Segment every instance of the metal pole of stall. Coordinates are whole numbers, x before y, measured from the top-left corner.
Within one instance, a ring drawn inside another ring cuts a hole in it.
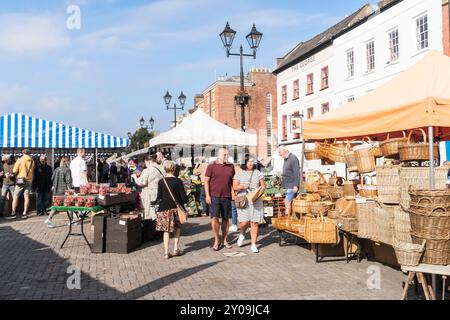
[[[305,140],[303,134],[303,112],[300,116],[301,122],[301,130],[302,148],[301,162],[300,169],[300,178],[299,193],[302,193],[303,183],[303,172],[304,168],[305,152]]]
[[[55,159],[54,149],[53,147],[52,150],[52,170],[54,170],[55,164],[55,160],[54,157]]]
[[[432,126],[428,126],[429,146],[429,157],[430,161],[429,170],[430,177],[429,184],[429,188],[432,190],[436,189],[435,188],[435,181],[434,160],[434,131]],[[438,296],[437,295],[437,278],[435,274],[432,274],[432,286],[434,294],[434,297]]]
[[[94,163],[96,175],[95,174],[96,178],[96,184],[98,184],[98,168],[97,164],[98,150],[99,149],[95,148],[95,159]]]

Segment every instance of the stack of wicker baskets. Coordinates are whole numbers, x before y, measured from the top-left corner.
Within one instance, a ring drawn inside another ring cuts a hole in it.
[[[375,214],[376,204],[375,200],[368,199],[365,201],[361,201],[363,200],[356,201],[357,214],[358,220],[358,237],[376,240],[376,233]]]
[[[393,245],[394,239],[394,222],[395,224],[394,217],[394,213],[397,207],[396,205],[387,205],[377,202],[375,210],[375,215],[376,237],[375,235],[376,240],[389,245]]]
[[[426,239],[426,246],[422,263],[442,265],[446,265],[450,264],[450,190],[415,190],[411,187],[410,192],[411,199],[409,211],[411,221],[412,239],[414,243],[419,244]]]
[[[399,204],[400,200],[400,165],[384,165],[382,166],[377,166],[377,184],[378,200],[383,203],[392,204]]]
[[[400,167],[400,203],[403,207],[408,208],[410,200],[409,189],[410,185],[411,186],[416,189],[422,188],[429,185],[430,175],[430,171],[428,167]],[[445,189],[446,187],[448,167],[438,167],[434,169],[435,175],[435,189]]]

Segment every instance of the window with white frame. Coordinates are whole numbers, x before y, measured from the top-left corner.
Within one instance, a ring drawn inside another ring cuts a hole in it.
[[[348,96],[347,98],[347,102],[349,103],[355,100],[355,98],[353,94],[352,96]]]
[[[399,36],[398,29],[395,29],[390,32],[389,33],[389,42],[390,58],[390,62],[393,62],[398,60],[399,58]]]
[[[416,26],[417,46],[417,50],[421,50],[427,48],[428,46],[428,21],[427,14],[425,14],[416,19]]]
[[[354,75],[354,53],[353,49],[351,49],[347,51],[347,78],[352,78]]]
[[[367,68],[367,72],[370,72],[374,70],[375,68],[375,55],[374,40],[372,40],[366,43],[366,52]]]

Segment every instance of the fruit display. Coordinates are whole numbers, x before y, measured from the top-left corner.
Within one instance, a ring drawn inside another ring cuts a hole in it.
[[[85,206],[86,198],[81,196],[79,196],[75,198],[75,206],[78,207],[83,207]]]
[[[69,189],[65,191],[65,196],[73,196],[75,194],[75,190],[71,189]]]
[[[52,201],[53,199],[53,206],[63,206],[64,202],[64,196],[53,196]]]
[[[80,186],[80,195],[88,195],[90,192],[90,185],[84,185]]]
[[[99,186],[97,184],[93,183],[92,183],[90,184],[89,185],[89,193],[92,194],[98,194],[99,192]]]
[[[110,189],[110,188],[109,184],[101,184],[99,188],[99,192],[98,190],[99,195],[104,196],[109,193]]]
[[[74,206],[75,204],[75,202],[76,198],[72,196],[66,196],[64,200],[64,206],[69,207]]]
[[[91,196],[85,198],[86,202],[85,203],[85,207],[94,207],[96,203],[96,198]]]

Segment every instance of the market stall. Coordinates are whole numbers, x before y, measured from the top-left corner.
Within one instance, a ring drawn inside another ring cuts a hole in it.
[[[433,51],[417,64],[363,97],[331,112],[305,122],[301,132],[304,141],[315,141],[314,149],[305,151],[305,157],[325,159],[332,163],[346,163],[350,177],[347,181],[335,175],[328,177],[319,172],[309,174],[303,186],[303,193],[294,201],[293,210],[298,217],[280,217],[274,221],[277,228],[294,231],[311,243],[332,243],[339,240],[338,231],[394,248],[396,261],[381,261],[405,266],[421,264],[450,265],[450,193],[446,185],[449,166],[439,166],[439,147],[433,140],[448,140],[450,132],[450,89],[448,85],[450,72],[450,58]],[[384,159],[383,164],[377,166],[377,159]]]
[[[174,128],[154,138],[149,141],[149,148],[170,148],[172,152],[172,160],[177,161],[188,168],[192,168],[195,164],[194,159],[197,157],[209,160],[217,155],[218,148],[225,147],[229,148],[230,157],[237,155],[243,158],[244,152],[246,147],[254,147],[258,144],[256,134],[251,134],[234,129],[212,118],[198,108],[196,111],[189,116]],[[190,175],[187,170],[180,175],[182,179],[189,197],[189,202],[188,209],[191,215],[195,215],[201,211],[200,197],[201,189],[201,183],[196,176]]]

